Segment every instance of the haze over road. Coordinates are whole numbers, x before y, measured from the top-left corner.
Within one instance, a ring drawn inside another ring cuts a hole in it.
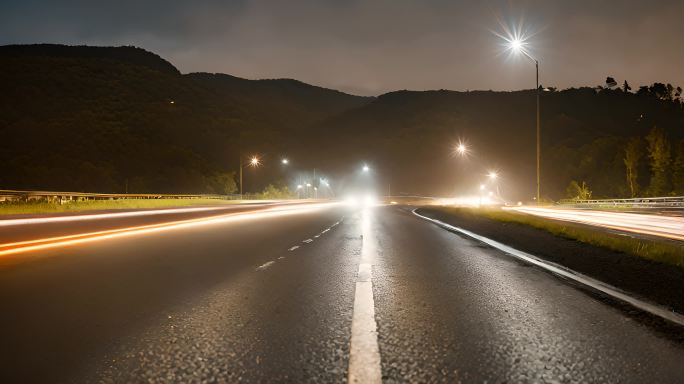
[[[456,235],[413,215],[409,206],[384,206],[360,209],[334,204],[306,204],[282,210],[242,214],[156,230],[2,256],[0,267],[0,340],[1,382],[345,382],[350,378],[379,378],[385,382],[684,382],[684,345],[635,320],[622,309],[606,303],[596,295],[473,240]],[[61,223],[63,236],[74,223]],[[25,227],[20,231],[26,240],[31,229]],[[201,215],[214,216],[218,213],[207,211]]]

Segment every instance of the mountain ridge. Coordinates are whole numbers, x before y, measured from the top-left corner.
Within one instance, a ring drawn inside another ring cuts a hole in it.
[[[164,59],[139,47],[78,47],[50,45],[0,47],[0,79],[6,91],[0,94],[0,165],[0,189],[56,189],[113,192],[141,192],[224,193],[235,189],[231,174],[237,171],[238,155],[262,153],[268,165],[246,181],[246,189],[257,190],[274,181],[292,184],[294,175],[274,166],[278,156],[289,156],[298,170],[315,168],[338,177],[337,184],[351,183],[349,175],[363,161],[377,168],[375,183],[394,186],[392,190],[418,194],[469,193],[489,168],[501,171],[501,184],[515,199],[530,196],[534,186],[535,90],[503,91],[398,90],[373,97],[357,96],[291,79],[249,80],[226,74],[198,73],[182,74]],[[624,171],[621,156],[626,141],[635,136],[644,137],[655,125],[663,128],[673,143],[684,138],[684,113],[680,99],[665,99],[661,84],[635,93],[586,87],[541,93],[542,175],[549,198],[560,198],[570,180],[586,180],[595,190],[595,197],[625,195]],[[468,142],[472,153],[468,159],[451,158],[454,144],[460,139]],[[642,160],[642,178],[649,173]]]

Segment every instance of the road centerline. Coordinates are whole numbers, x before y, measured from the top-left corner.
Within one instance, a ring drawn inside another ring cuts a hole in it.
[[[349,383],[382,383],[379,346],[378,345],[377,324],[375,318],[375,307],[373,295],[372,274],[372,267],[376,252],[375,239],[371,229],[371,212],[368,208],[362,212],[362,243],[361,260],[356,282],[351,332],[348,378]]]

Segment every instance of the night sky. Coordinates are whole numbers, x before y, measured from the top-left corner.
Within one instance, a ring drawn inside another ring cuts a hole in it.
[[[436,0],[416,1],[394,0],[350,1],[337,0],[241,1],[157,1],[123,0],[108,2],[85,0],[64,1],[0,0],[0,44],[51,43],[100,45],[136,45],[159,54],[185,72],[201,71],[226,73],[248,78],[294,78],[310,83],[358,94],[373,95],[399,89],[509,90],[534,87],[534,67],[526,59],[507,56],[494,32],[503,33],[506,26],[526,32],[531,53],[541,61],[541,80],[544,86],[566,87],[602,84],[609,74],[621,83],[626,78],[635,89],[638,85],[666,82],[684,86],[684,1],[619,1],[576,0],[570,1],[460,1]]]

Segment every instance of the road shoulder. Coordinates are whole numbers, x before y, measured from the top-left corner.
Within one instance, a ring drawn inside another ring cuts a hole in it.
[[[484,217],[470,215],[466,216],[444,211],[438,208],[425,207],[418,209],[418,213],[473,232],[570,269],[606,283],[644,299],[667,307],[679,313],[684,313],[684,296],[672,293],[684,291],[684,269],[678,267],[655,262],[577,241],[556,236],[548,232],[522,224],[501,222]]]

